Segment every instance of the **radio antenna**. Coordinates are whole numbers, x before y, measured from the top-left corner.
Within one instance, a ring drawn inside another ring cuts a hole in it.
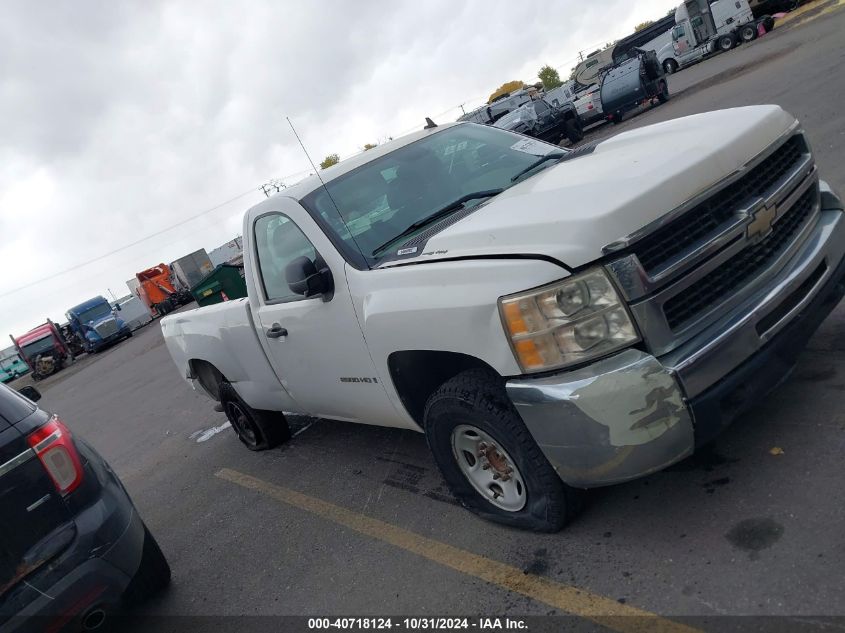
[[[289,125],[319,180],[323,189],[331,202],[340,220],[348,232],[355,246],[368,265],[367,259],[362,250],[339,208],[322,178],[315,164],[307,151],[290,118],[286,116],[286,119]]]

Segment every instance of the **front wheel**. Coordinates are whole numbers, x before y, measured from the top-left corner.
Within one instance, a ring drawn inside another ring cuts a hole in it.
[[[668,83],[664,80],[662,80],[659,87],[660,89],[657,95],[658,99],[660,103],[666,103],[670,99],[670,95],[668,87]]]
[[[582,140],[584,136],[583,131],[583,127],[580,123],[580,120],[573,119],[566,120],[564,125],[565,129],[565,135],[572,145]]]
[[[582,504],[583,491],[572,488],[563,483],[536,443],[504,392],[504,381],[497,375],[484,370],[471,370],[460,374],[443,384],[429,399],[426,405],[424,423],[427,441],[440,470],[456,498],[467,508],[483,518],[515,527],[542,532],[557,532],[578,513]]]
[[[678,71],[678,63],[673,59],[666,59],[663,63],[663,67],[666,74],[672,74]]]
[[[225,381],[220,384],[219,394],[224,413],[231,424],[238,438],[249,450],[260,451],[273,448],[290,439],[290,429],[282,412],[253,409],[243,401],[229,382]]]
[[[717,44],[719,49],[724,52],[731,50],[735,46],[736,42],[735,38],[732,34],[728,34],[720,37]]]
[[[754,40],[757,36],[757,30],[754,25],[744,25],[739,31],[739,37],[741,41],[746,43]]]

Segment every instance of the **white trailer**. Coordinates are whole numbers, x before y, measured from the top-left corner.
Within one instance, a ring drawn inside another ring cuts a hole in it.
[[[170,264],[173,280],[178,289],[184,290],[188,291],[214,270],[214,267],[205,249],[200,249],[175,261]]]
[[[115,308],[120,311],[120,317],[133,331],[152,321],[153,317],[148,307],[135,294],[120,299],[113,304]]]
[[[209,252],[208,256],[212,264],[215,268],[221,264],[228,263],[242,255],[242,238],[239,236],[227,242]]]
[[[138,279],[133,277],[133,278],[126,281],[126,285],[132,295],[136,297],[140,297],[139,289],[140,283]]]

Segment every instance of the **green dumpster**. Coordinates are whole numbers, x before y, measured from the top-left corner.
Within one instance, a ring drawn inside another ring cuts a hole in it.
[[[229,300],[246,297],[247,293],[246,285],[243,275],[243,267],[228,264],[221,264],[199,282],[191,288],[191,293],[199,306],[207,306]]]

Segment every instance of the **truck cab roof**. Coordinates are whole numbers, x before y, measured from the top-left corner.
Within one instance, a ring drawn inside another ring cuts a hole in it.
[[[68,312],[78,314],[90,309],[91,308],[108,302],[103,296],[97,296],[69,309]]]

